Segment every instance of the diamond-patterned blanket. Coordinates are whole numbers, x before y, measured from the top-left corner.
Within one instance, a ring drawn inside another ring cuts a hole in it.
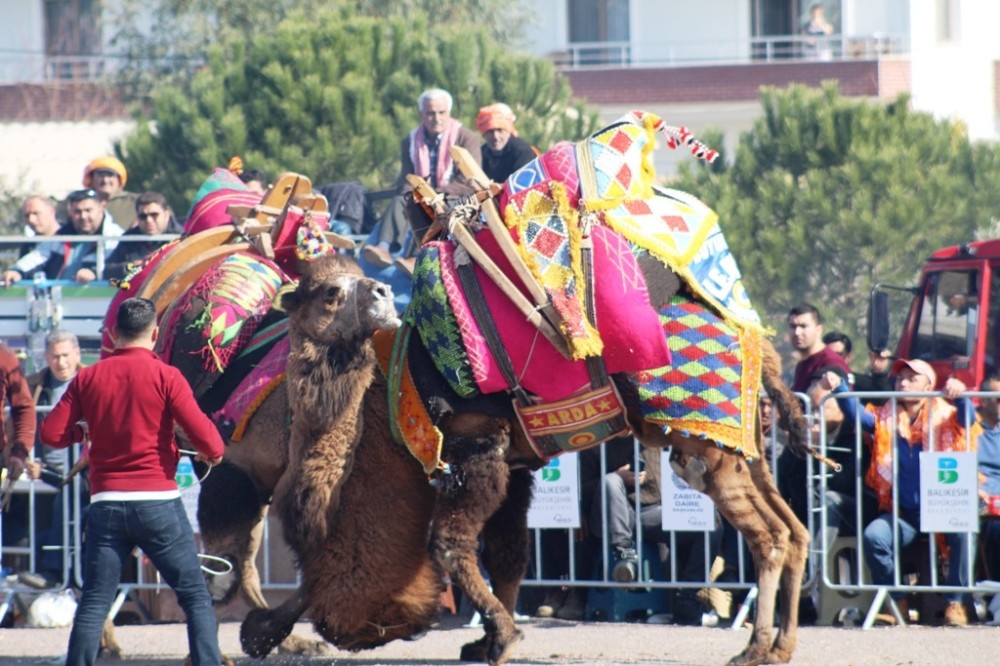
[[[733,448],[749,458],[756,458],[758,454],[752,427],[762,363],[758,329],[740,329],[730,325],[703,304],[683,295],[675,295],[659,314],[672,356],[672,364],[635,374],[645,420],[690,434],[707,437]]]

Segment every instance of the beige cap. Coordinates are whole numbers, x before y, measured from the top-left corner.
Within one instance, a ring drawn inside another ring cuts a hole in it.
[[[904,367],[910,368],[914,373],[927,377],[930,381],[931,386],[936,386],[936,373],[932,366],[923,360],[915,359],[911,360],[899,359],[892,364],[891,374],[898,375]]]

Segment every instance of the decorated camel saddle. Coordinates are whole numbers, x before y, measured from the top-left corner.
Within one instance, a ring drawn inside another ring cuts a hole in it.
[[[109,355],[115,344],[114,323],[119,303],[130,296],[149,297],[156,305],[161,331],[156,350],[164,361],[182,370],[204,410],[211,412],[226,436],[238,438],[255,408],[282,381],[287,353],[287,323],[283,315],[271,308],[280,287],[298,279],[301,263],[336,248],[354,247],[353,241],[329,232],[330,216],[325,198],[313,193],[310,179],[298,174],[284,173],[263,197],[249,192],[238,178],[218,168],[197,193],[184,235],[146,258],[119,283],[120,292],[113,299],[103,325],[102,354]]]
[[[507,393],[538,456],[544,460],[566,451],[583,449],[627,431],[619,388],[624,380],[647,421],[711,439],[755,459],[754,420],[761,373],[761,323],[747,297],[739,272],[713,210],[688,193],[657,187],[651,154],[659,137],[671,148],[688,147],[696,157],[712,161],[717,156],[683,128],[669,126],[653,114],[635,111],[578,143],[562,142],[510,176],[496,196],[479,196],[446,211],[435,193],[417,178],[412,185],[448,238],[425,242],[417,258],[411,304],[403,320],[418,336],[451,390],[464,399]],[[420,402],[395,391],[399,434],[429,472],[440,466],[440,436]],[[405,327],[396,340],[390,384],[406,389],[405,352],[399,349],[409,334]],[[491,195],[488,181],[460,148],[454,156],[467,177]]]

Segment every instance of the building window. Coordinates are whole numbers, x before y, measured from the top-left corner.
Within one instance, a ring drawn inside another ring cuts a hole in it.
[[[48,78],[65,79],[89,79],[98,77],[103,71],[103,60],[99,58],[103,51],[101,25],[100,0],[44,0],[45,46],[48,59]]]
[[[574,64],[627,64],[630,60],[630,49],[629,0],[572,0],[568,5],[569,37],[571,56]]]

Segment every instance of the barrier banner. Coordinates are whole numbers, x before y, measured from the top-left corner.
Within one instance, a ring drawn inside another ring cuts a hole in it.
[[[548,461],[546,466],[534,472],[535,478],[533,499],[529,509],[528,518],[528,528],[572,528],[577,529],[581,527],[578,473],[578,453],[568,453]]]
[[[661,487],[662,527],[665,531],[713,531],[716,527],[714,504],[707,495],[691,488],[683,479],[674,472],[669,463],[669,448],[661,453],[660,465],[661,473]]]
[[[979,521],[976,465],[977,460],[975,452],[955,452],[925,451],[920,453],[920,497],[921,517],[920,531],[925,533],[936,532],[953,533],[978,532]]]

